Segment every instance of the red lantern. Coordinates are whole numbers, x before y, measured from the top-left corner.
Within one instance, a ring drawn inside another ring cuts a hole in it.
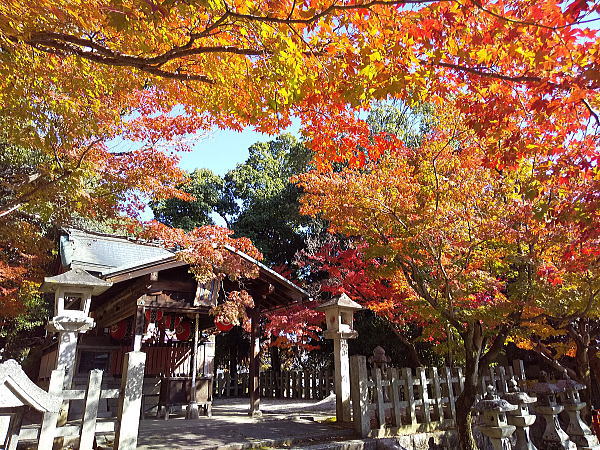
[[[220,319],[215,318],[214,323],[216,327],[219,331],[226,332],[231,330],[232,329],[234,325],[229,322],[228,320],[224,319],[218,320]]]
[[[178,341],[188,341],[191,335],[191,323],[188,321],[180,321],[179,325],[175,328],[176,337]]]
[[[126,320],[120,320],[122,321],[118,322],[110,327],[110,331],[109,332],[111,337],[116,340],[121,340],[125,337],[127,330],[127,324]]]
[[[162,317],[160,318],[162,319],[158,319],[158,327],[163,330],[170,329],[171,329],[171,327],[172,319],[170,315],[166,315]]]

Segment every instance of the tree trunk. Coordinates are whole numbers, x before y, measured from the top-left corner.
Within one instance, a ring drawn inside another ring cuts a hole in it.
[[[473,421],[472,411],[476,398],[479,373],[479,356],[472,352],[466,352],[464,389],[457,399],[456,404],[457,430],[459,442],[459,448],[462,450],[477,450],[477,446],[474,438],[472,429]]]
[[[238,349],[237,345],[230,345],[229,350],[229,372],[231,377],[233,377],[237,375],[238,370]]]
[[[281,359],[279,349],[278,347],[271,347],[270,350],[271,362],[271,366],[274,376],[276,380],[280,380],[282,368],[281,367]],[[276,398],[282,398],[281,386],[279,382],[275,382],[276,387],[275,394]]]
[[[475,403],[478,385],[480,366],[480,360],[483,344],[483,340],[481,326],[477,323],[469,325],[467,331],[462,334],[463,343],[465,351],[465,370],[464,374],[465,378],[463,391],[457,398],[456,406],[457,430],[460,450],[477,450],[477,446],[473,434],[473,420],[472,409]]]

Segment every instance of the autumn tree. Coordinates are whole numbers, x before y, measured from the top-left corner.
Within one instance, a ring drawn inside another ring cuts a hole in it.
[[[396,293],[408,292],[401,306],[424,322],[440,323],[442,331],[447,323],[460,338],[465,364],[465,387],[458,400],[458,423],[462,448],[473,448],[470,412],[475,398],[481,369],[494,360],[529,308],[542,306],[543,302],[527,287],[532,271],[541,267],[541,260],[534,259],[536,246],[544,247],[540,238],[555,234],[558,219],[550,212],[558,209],[538,201],[538,192],[554,197],[563,208],[571,203],[540,181],[547,177],[558,178],[554,171],[563,168],[563,164],[544,156],[523,159],[510,167],[490,168],[478,135],[465,127],[459,114],[442,112],[435,125],[417,148],[406,146],[391,134],[363,135],[360,151],[369,155],[369,159],[355,167],[350,164],[342,169],[324,167],[297,178],[306,194],[303,200],[303,212],[322,215],[330,224],[330,230],[364,240],[369,258],[377,258],[381,265],[371,275],[389,280]],[[571,239],[563,234],[563,242],[574,244],[579,238],[590,244],[589,233],[583,232]]]
[[[315,167],[327,171],[334,162],[356,167],[378,158],[389,143],[380,139],[373,144],[357,110],[369,109],[372,99],[397,98],[409,104],[423,100],[458,111],[469,134],[476,136],[479,161],[466,163],[506,168],[532,155],[559,156],[575,146],[582,152],[597,151],[599,93],[598,60],[600,42],[590,24],[600,7],[593,2],[545,0],[490,1],[467,3],[419,0],[322,1],[219,0],[207,3],[147,0],[95,0],[82,4],[69,0],[13,1],[0,5],[0,86],[2,139],[12,147],[30,149],[55,162],[41,167],[43,176],[27,177],[1,206],[2,228],[24,229],[30,225],[14,215],[45,203],[52,209],[55,199],[76,203],[82,211],[135,212],[135,194],[141,190],[154,196],[181,195],[175,187],[180,180],[171,154],[156,145],[213,126],[236,128],[251,124],[262,131],[275,132],[288,125],[294,113],[303,120],[303,130],[315,155]],[[119,135],[140,145],[133,151],[111,152],[106,140]],[[72,188],[52,194],[67,178],[83,188],[72,196]],[[573,167],[582,172],[591,159],[579,158]]]
[[[23,138],[43,137],[54,117],[70,118],[68,136],[80,136],[107,124],[124,132],[130,128],[156,136],[215,125],[238,128],[252,123],[264,131],[274,131],[289,124],[292,113],[303,117],[311,136],[334,122],[344,126],[347,108],[368,108],[372,99],[398,98],[409,102],[426,99],[432,103],[449,102],[466,116],[467,125],[478,133],[489,159],[508,161],[541,148],[545,137],[569,135],[585,127],[589,119],[598,123],[598,39],[590,26],[599,5],[577,0],[565,3],[555,0],[469,3],[420,0],[303,2],[219,1],[208,4],[131,0],[117,4],[108,0],[95,0],[83,6],[65,1],[15,2],[2,6],[0,26],[5,63],[2,68],[5,111],[44,125],[30,128]],[[329,151],[315,143],[332,160],[344,150]],[[122,120],[122,111],[139,113],[134,120]]]
[[[388,280],[378,277],[379,262],[377,258],[370,258],[364,253],[369,251],[368,245],[348,239],[342,239],[330,234],[323,243],[322,239],[317,248],[309,248],[300,252],[295,259],[304,275],[304,280],[311,282],[311,290],[321,296],[346,294],[366,308],[376,313],[381,322],[381,328],[392,331],[394,336],[384,341],[380,336],[373,336],[381,345],[387,341],[386,352],[394,351],[392,347],[397,347],[407,356],[402,360],[406,366],[415,367],[423,366],[423,357],[418,344],[422,337],[423,323],[409,311],[405,304],[408,293],[397,291]],[[356,316],[355,320],[358,328],[361,318]],[[358,341],[363,341],[363,334],[359,333]]]
[[[592,391],[597,391],[599,379],[593,376],[592,365],[599,363],[600,309],[600,241],[596,230],[598,226],[597,201],[596,196],[597,190],[598,168],[593,164],[583,173],[572,167],[570,171],[571,176],[566,177],[565,166],[556,176],[528,179],[525,191],[532,208],[533,213],[547,222],[544,226],[533,227],[532,223],[526,262],[530,265],[529,275],[520,279],[514,290],[531,298],[526,309],[526,327],[516,339],[520,346],[535,351],[547,365],[576,379],[588,387],[586,398],[589,405],[592,399]],[[573,365],[564,364],[565,356],[573,358]],[[542,163],[536,170],[543,171],[548,167],[548,163]],[[579,158],[588,158],[580,153]]]

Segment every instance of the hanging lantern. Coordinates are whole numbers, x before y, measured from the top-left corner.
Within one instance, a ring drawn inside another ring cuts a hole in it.
[[[226,319],[219,319],[215,318],[214,323],[216,327],[219,331],[224,332],[230,331],[233,327],[234,325]]]
[[[176,326],[175,331],[177,340],[180,341],[188,341],[191,335],[191,322],[187,321],[180,321],[180,323]]]
[[[171,327],[172,319],[170,315],[163,315],[160,320],[159,318],[157,321],[158,323],[158,327],[163,330],[171,329]]]
[[[125,320],[120,320],[122,321],[116,323],[110,327],[110,332],[109,332],[111,337],[116,340],[123,340],[127,332],[127,321]]]

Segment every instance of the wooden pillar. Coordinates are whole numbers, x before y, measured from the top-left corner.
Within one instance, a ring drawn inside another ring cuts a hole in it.
[[[132,351],[140,351],[142,344],[142,338],[144,334],[145,321],[144,300],[138,300],[137,304],[136,313],[134,320],[134,327],[133,346]]]
[[[271,368],[275,387],[274,394],[275,398],[282,398],[282,393],[281,386],[278,382],[281,378],[281,361],[279,349],[278,347],[270,347],[271,364]]]
[[[196,390],[197,364],[198,343],[199,325],[199,315],[195,313],[193,342],[191,360],[191,368],[190,399],[187,409],[186,416],[187,419],[198,419],[199,417],[198,405],[196,399]]]
[[[253,417],[258,417],[262,416],[262,412],[260,410],[260,388],[259,384],[260,372],[260,335],[259,322],[260,316],[259,311],[253,310],[251,314],[251,333],[249,379],[249,388],[250,404],[249,415]]]

